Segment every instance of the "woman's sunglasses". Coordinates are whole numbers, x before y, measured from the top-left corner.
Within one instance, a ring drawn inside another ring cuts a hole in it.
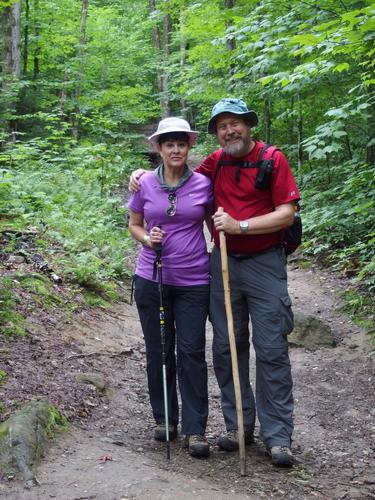
[[[166,210],[166,215],[170,216],[174,216],[176,213],[176,207],[177,197],[175,192],[168,194],[168,199],[170,203],[170,205]]]

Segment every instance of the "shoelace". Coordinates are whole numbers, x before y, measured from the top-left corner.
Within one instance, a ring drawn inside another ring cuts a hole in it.
[[[200,435],[191,435],[191,438],[196,441],[201,442],[206,442],[206,438],[205,440],[204,436]]]

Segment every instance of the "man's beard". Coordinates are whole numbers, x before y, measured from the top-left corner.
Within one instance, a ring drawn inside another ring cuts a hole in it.
[[[244,138],[246,139],[240,138],[240,139],[230,143],[226,144],[223,148],[225,152],[226,153],[232,156],[237,157],[245,156],[250,151],[251,141],[251,137]]]

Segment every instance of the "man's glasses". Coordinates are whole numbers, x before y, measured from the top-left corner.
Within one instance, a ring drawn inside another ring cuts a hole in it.
[[[176,194],[177,193],[173,192],[168,195],[168,199],[170,203],[170,205],[166,210],[166,215],[170,216],[174,216],[176,213],[176,203],[177,199]]]

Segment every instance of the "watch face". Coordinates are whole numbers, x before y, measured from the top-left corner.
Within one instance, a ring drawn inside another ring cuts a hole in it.
[[[249,224],[248,223],[247,221],[240,221],[240,228],[241,232],[246,233],[247,233]]]

